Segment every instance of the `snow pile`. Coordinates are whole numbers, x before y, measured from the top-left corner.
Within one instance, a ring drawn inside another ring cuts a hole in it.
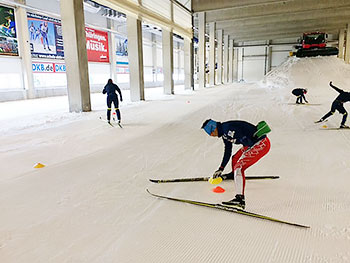
[[[295,57],[290,57],[287,61],[283,63],[278,67],[273,70],[270,71],[259,83],[260,86],[267,88],[282,88],[291,89],[295,86],[294,85],[293,79],[291,75],[291,68],[297,63],[299,59]]]
[[[319,57],[302,58],[290,57],[285,63],[271,71],[260,81],[259,86],[267,88],[285,88],[289,90],[300,87],[306,88],[311,90],[315,89],[319,89],[319,87],[326,87],[330,81],[342,88],[350,90],[350,65],[348,65],[342,60],[334,56],[326,57],[327,56]]]
[[[321,103],[325,102],[330,103],[338,94],[333,89],[329,87],[329,82],[332,81],[334,85],[344,90],[350,91],[350,65],[347,65],[343,60],[338,58],[335,56],[318,56],[320,57],[301,58],[291,57],[280,66],[269,72],[258,84],[260,87],[270,89],[271,92],[278,90],[281,90],[274,98],[274,100],[280,103],[290,100],[292,98],[291,91],[295,88],[304,88],[308,90],[307,98],[311,98],[315,102]]]

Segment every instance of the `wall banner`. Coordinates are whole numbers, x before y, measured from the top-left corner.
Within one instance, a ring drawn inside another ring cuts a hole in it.
[[[104,62],[109,63],[109,56],[108,37],[108,33],[106,32],[87,27],[85,28],[86,34],[86,45],[87,51],[88,61],[95,62]]]
[[[0,55],[5,55],[18,56],[18,42],[17,40],[15,24],[14,10],[15,9],[2,6],[0,6]]]
[[[58,19],[48,17],[32,13],[27,13],[28,21],[28,26],[30,43],[31,49],[32,58],[64,59],[63,41],[62,32],[61,21]]]
[[[116,52],[117,56],[128,56],[128,43],[127,38],[122,37],[118,36],[115,37],[116,41]]]
[[[32,69],[33,73],[65,73],[66,71],[66,67],[64,63],[59,63],[41,62],[35,62],[37,63],[32,63]]]

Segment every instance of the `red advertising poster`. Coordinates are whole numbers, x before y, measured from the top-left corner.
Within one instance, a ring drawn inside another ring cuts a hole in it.
[[[103,31],[98,30],[86,27],[85,29],[86,33],[86,42],[88,61],[95,62],[105,62],[109,63],[109,58],[108,37],[108,33]]]

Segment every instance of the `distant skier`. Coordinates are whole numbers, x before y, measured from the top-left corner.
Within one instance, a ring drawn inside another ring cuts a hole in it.
[[[31,24],[29,28],[30,36],[30,40],[32,40],[30,41],[35,40],[35,33],[36,29],[33,22],[31,22]]]
[[[223,123],[208,119],[203,123],[202,127],[208,135],[215,137],[222,137],[225,146],[223,159],[219,168],[212,176],[209,181],[213,183],[219,183],[222,179],[221,175],[231,156],[232,150],[232,144],[239,144],[243,145],[232,157],[232,169],[234,176],[235,188],[237,193],[234,199],[221,203],[225,205],[236,206],[245,209],[245,170],[255,163],[269,152],[270,148],[270,142],[266,134],[271,131],[266,122],[262,121],[256,126],[245,121],[237,120],[228,121]]]
[[[292,91],[293,96],[294,95],[297,96],[296,104],[302,104],[303,98],[305,102],[308,103],[308,102],[305,97],[305,96],[303,95],[307,93],[307,89],[297,88]]]
[[[48,23],[47,21],[41,23],[39,29],[40,27],[40,33],[42,37],[42,40],[43,48],[46,49],[46,45],[49,51],[51,51],[49,44],[48,37],[49,30]]]
[[[118,97],[117,98],[116,90],[119,94],[121,102],[122,100],[123,102],[122,95],[120,88],[117,85],[113,83],[112,79],[109,79],[103,90],[103,94],[106,94],[107,92],[107,117],[108,123],[110,123],[111,107],[113,101],[119,124],[121,121],[121,114],[120,114]]]
[[[319,120],[314,123],[319,123],[324,121],[329,117],[334,114],[336,110],[341,114],[343,115],[342,121],[340,127],[341,128],[350,128],[349,126],[345,125],[345,124],[347,117],[348,114],[344,107],[343,103],[350,101],[350,92],[346,92],[338,88],[332,84],[332,80],[329,84],[330,86],[338,92],[340,93],[333,102],[331,106],[331,110],[326,114]]]

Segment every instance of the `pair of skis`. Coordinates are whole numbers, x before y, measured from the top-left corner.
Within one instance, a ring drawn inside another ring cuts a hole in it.
[[[98,118],[104,122],[108,123],[110,126],[115,127],[115,125],[110,122],[109,122],[101,117]],[[118,122],[117,123],[113,117],[113,121],[121,128],[123,128],[121,124]]]
[[[309,228],[309,226],[299,224],[286,221],[255,213],[246,211],[241,209],[220,204],[202,202],[198,201],[191,200],[172,197],[153,193],[146,189],[147,193],[155,197],[184,203],[211,208],[212,208],[229,212],[248,216],[261,219],[270,221],[302,228]],[[148,179],[154,183],[164,183],[185,182],[208,181],[209,177],[198,177],[196,178],[189,178],[167,179]],[[271,179],[278,179],[280,176],[247,176],[246,179],[248,180]],[[232,179],[234,178],[228,177],[226,179]]]

